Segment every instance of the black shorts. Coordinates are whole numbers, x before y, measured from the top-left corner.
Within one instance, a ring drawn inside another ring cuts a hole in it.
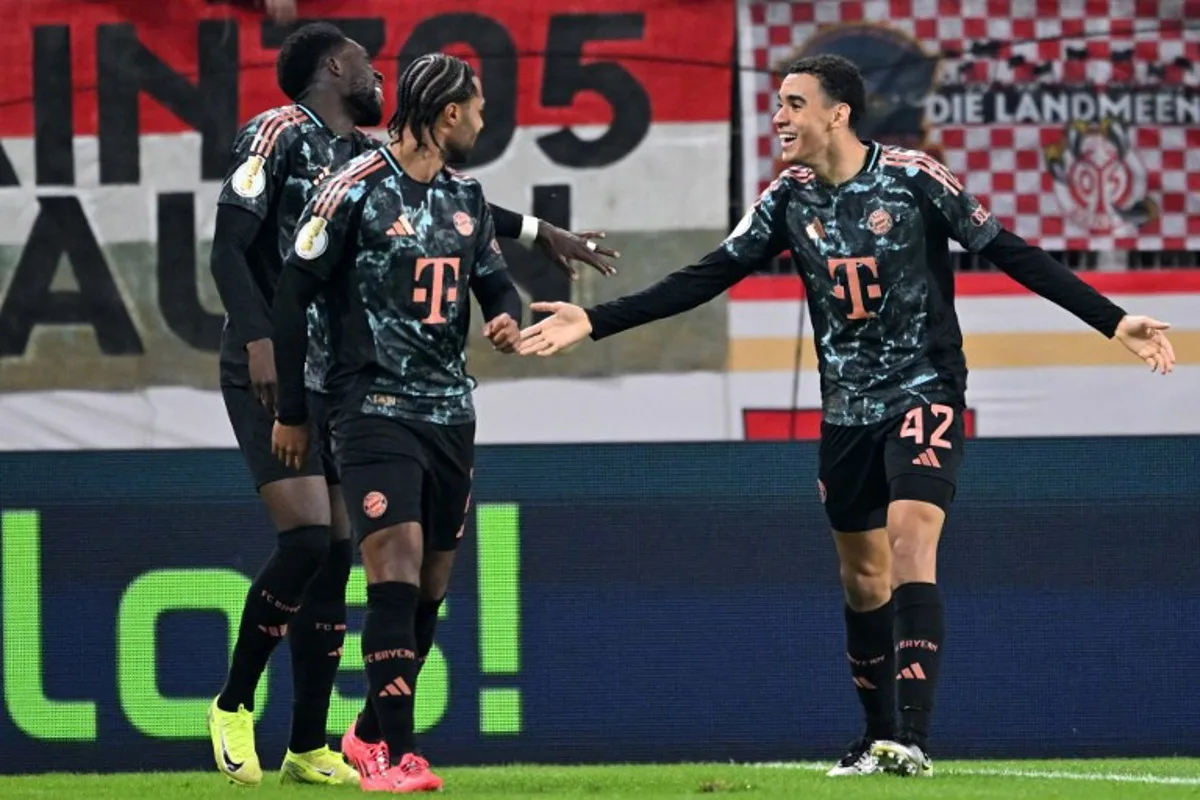
[[[313,392],[308,392],[308,402],[313,430],[308,459],[303,470],[298,472],[287,467],[271,453],[271,438],[275,419],[257,399],[250,387],[225,384],[221,388],[228,415],[240,449],[257,488],[276,481],[305,476],[324,476],[328,484],[334,485],[339,482],[331,451],[329,432],[329,401],[326,396]]]
[[[342,491],[356,534],[360,540],[377,530],[413,521],[421,524],[426,549],[437,551],[455,551],[462,537],[471,494],[473,476],[475,423],[448,425],[347,412],[337,417],[333,427],[336,459],[342,479]]]
[[[859,426],[839,426],[822,424],[819,461],[819,492],[832,528],[840,532],[859,532],[885,527],[888,503],[895,500],[917,500],[931,503],[947,511],[955,493],[957,470],[962,461],[965,441],[961,407],[937,403],[913,408],[904,414],[871,425]]]

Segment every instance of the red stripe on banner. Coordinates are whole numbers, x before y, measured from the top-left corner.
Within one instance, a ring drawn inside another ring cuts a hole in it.
[[[727,63],[734,46],[735,0],[690,0],[678,3],[646,3],[639,0],[441,0],[437,4],[419,0],[300,0],[300,12],[319,11],[321,19],[352,21],[352,33],[365,43],[382,42],[374,64],[385,76],[388,114],[393,106],[399,54],[406,49],[422,52],[439,49],[471,59],[479,69],[489,103],[511,102],[517,125],[607,125],[613,120],[613,106],[636,111],[648,107],[652,122],[729,122],[732,74]],[[0,29],[0,61],[5,79],[0,88],[0,136],[31,137],[35,129],[35,85],[40,86],[42,117],[51,109],[64,107],[58,87],[68,84],[74,135],[97,134],[99,94],[118,96],[132,85],[126,66],[100,76],[97,63],[131,63],[128,33],[170,72],[149,65],[141,83],[218,86],[229,71],[209,57],[207,77],[200,75],[199,41],[222,46],[233,36],[240,65],[236,75],[239,124],[262,111],[289,102],[275,86],[276,46],[264,46],[272,27],[262,15],[244,6],[198,0],[143,1],[0,0],[6,23]],[[139,134],[192,131],[191,126],[144,92],[139,96]],[[486,49],[494,59],[481,66],[475,51]]]
[[[1153,294],[1190,294],[1200,292],[1200,269],[1180,269],[1107,273],[1075,273],[1083,280],[1104,294],[1136,295]],[[755,276],[744,280],[729,291],[729,300],[739,302],[800,300],[804,297],[803,286],[797,276]],[[1004,274],[960,274],[955,277],[956,296],[1012,296],[1033,295],[1028,290]]]

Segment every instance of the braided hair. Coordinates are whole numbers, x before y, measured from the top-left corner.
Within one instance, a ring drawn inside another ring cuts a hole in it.
[[[397,107],[388,124],[389,135],[398,140],[406,128],[410,130],[421,146],[425,146],[425,134],[429,133],[429,140],[440,150],[444,148],[433,139],[433,131],[443,109],[450,103],[462,103],[475,95],[475,73],[470,64],[459,58],[442,53],[433,53],[419,56],[400,75],[397,85]]]

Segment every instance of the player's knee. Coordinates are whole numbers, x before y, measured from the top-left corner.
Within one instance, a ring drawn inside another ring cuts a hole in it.
[[[889,599],[891,591],[891,576],[886,563],[878,562],[865,562],[854,564],[841,564],[840,575],[847,604],[855,611],[864,611],[880,607]]]
[[[345,594],[352,566],[352,546],[348,540],[334,540],[329,545],[327,555],[323,564],[312,578],[306,590],[306,598],[319,601],[338,602],[344,603]]]
[[[372,532],[362,539],[360,548],[368,583],[387,582],[400,582],[421,586],[421,566],[423,550],[422,528],[418,523],[403,523]]]
[[[321,526],[328,530],[330,523],[330,510],[327,490],[321,477],[306,476],[276,481],[260,487],[260,495],[265,503],[273,523],[278,531],[285,532],[303,528]]]
[[[937,549],[945,513],[939,508],[927,503],[902,501],[893,504],[894,508],[889,510],[888,528],[892,549],[894,583],[902,583],[914,580],[930,580],[936,564]]]
[[[421,602],[430,602],[439,601],[447,592],[456,553],[455,551],[427,551],[424,555],[421,571]]]
[[[328,526],[303,526],[280,532],[277,536],[277,552],[299,570],[303,570],[310,575],[315,575],[325,562],[329,554],[330,546],[330,531]]]

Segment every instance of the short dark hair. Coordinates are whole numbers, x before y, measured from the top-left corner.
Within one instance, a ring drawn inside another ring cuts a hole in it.
[[[347,41],[346,35],[333,24],[326,22],[314,22],[300,27],[288,36],[281,46],[276,65],[277,81],[280,88],[291,100],[298,101],[311,85],[324,58]]]
[[[461,103],[475,95],[475,72],[469,63],[459,58],[442,53],[431,53],[419,57],[405,68],[397,81],[397,107],[388,124],[389,134],[399,139],[405,128],[409,129],[419,142],[423,142],[423,133],[432,131],[442,110],[450,103]]]
[[[862,74],[854,63],[842,56],[826,54],[801,58],[792,63],[788,68],[786,74],[809,74],[817,79],[824,93],[836,103],[846,103],[850,109],[849,125],[851,130],[855,130],[866,111],[866,94]]]

